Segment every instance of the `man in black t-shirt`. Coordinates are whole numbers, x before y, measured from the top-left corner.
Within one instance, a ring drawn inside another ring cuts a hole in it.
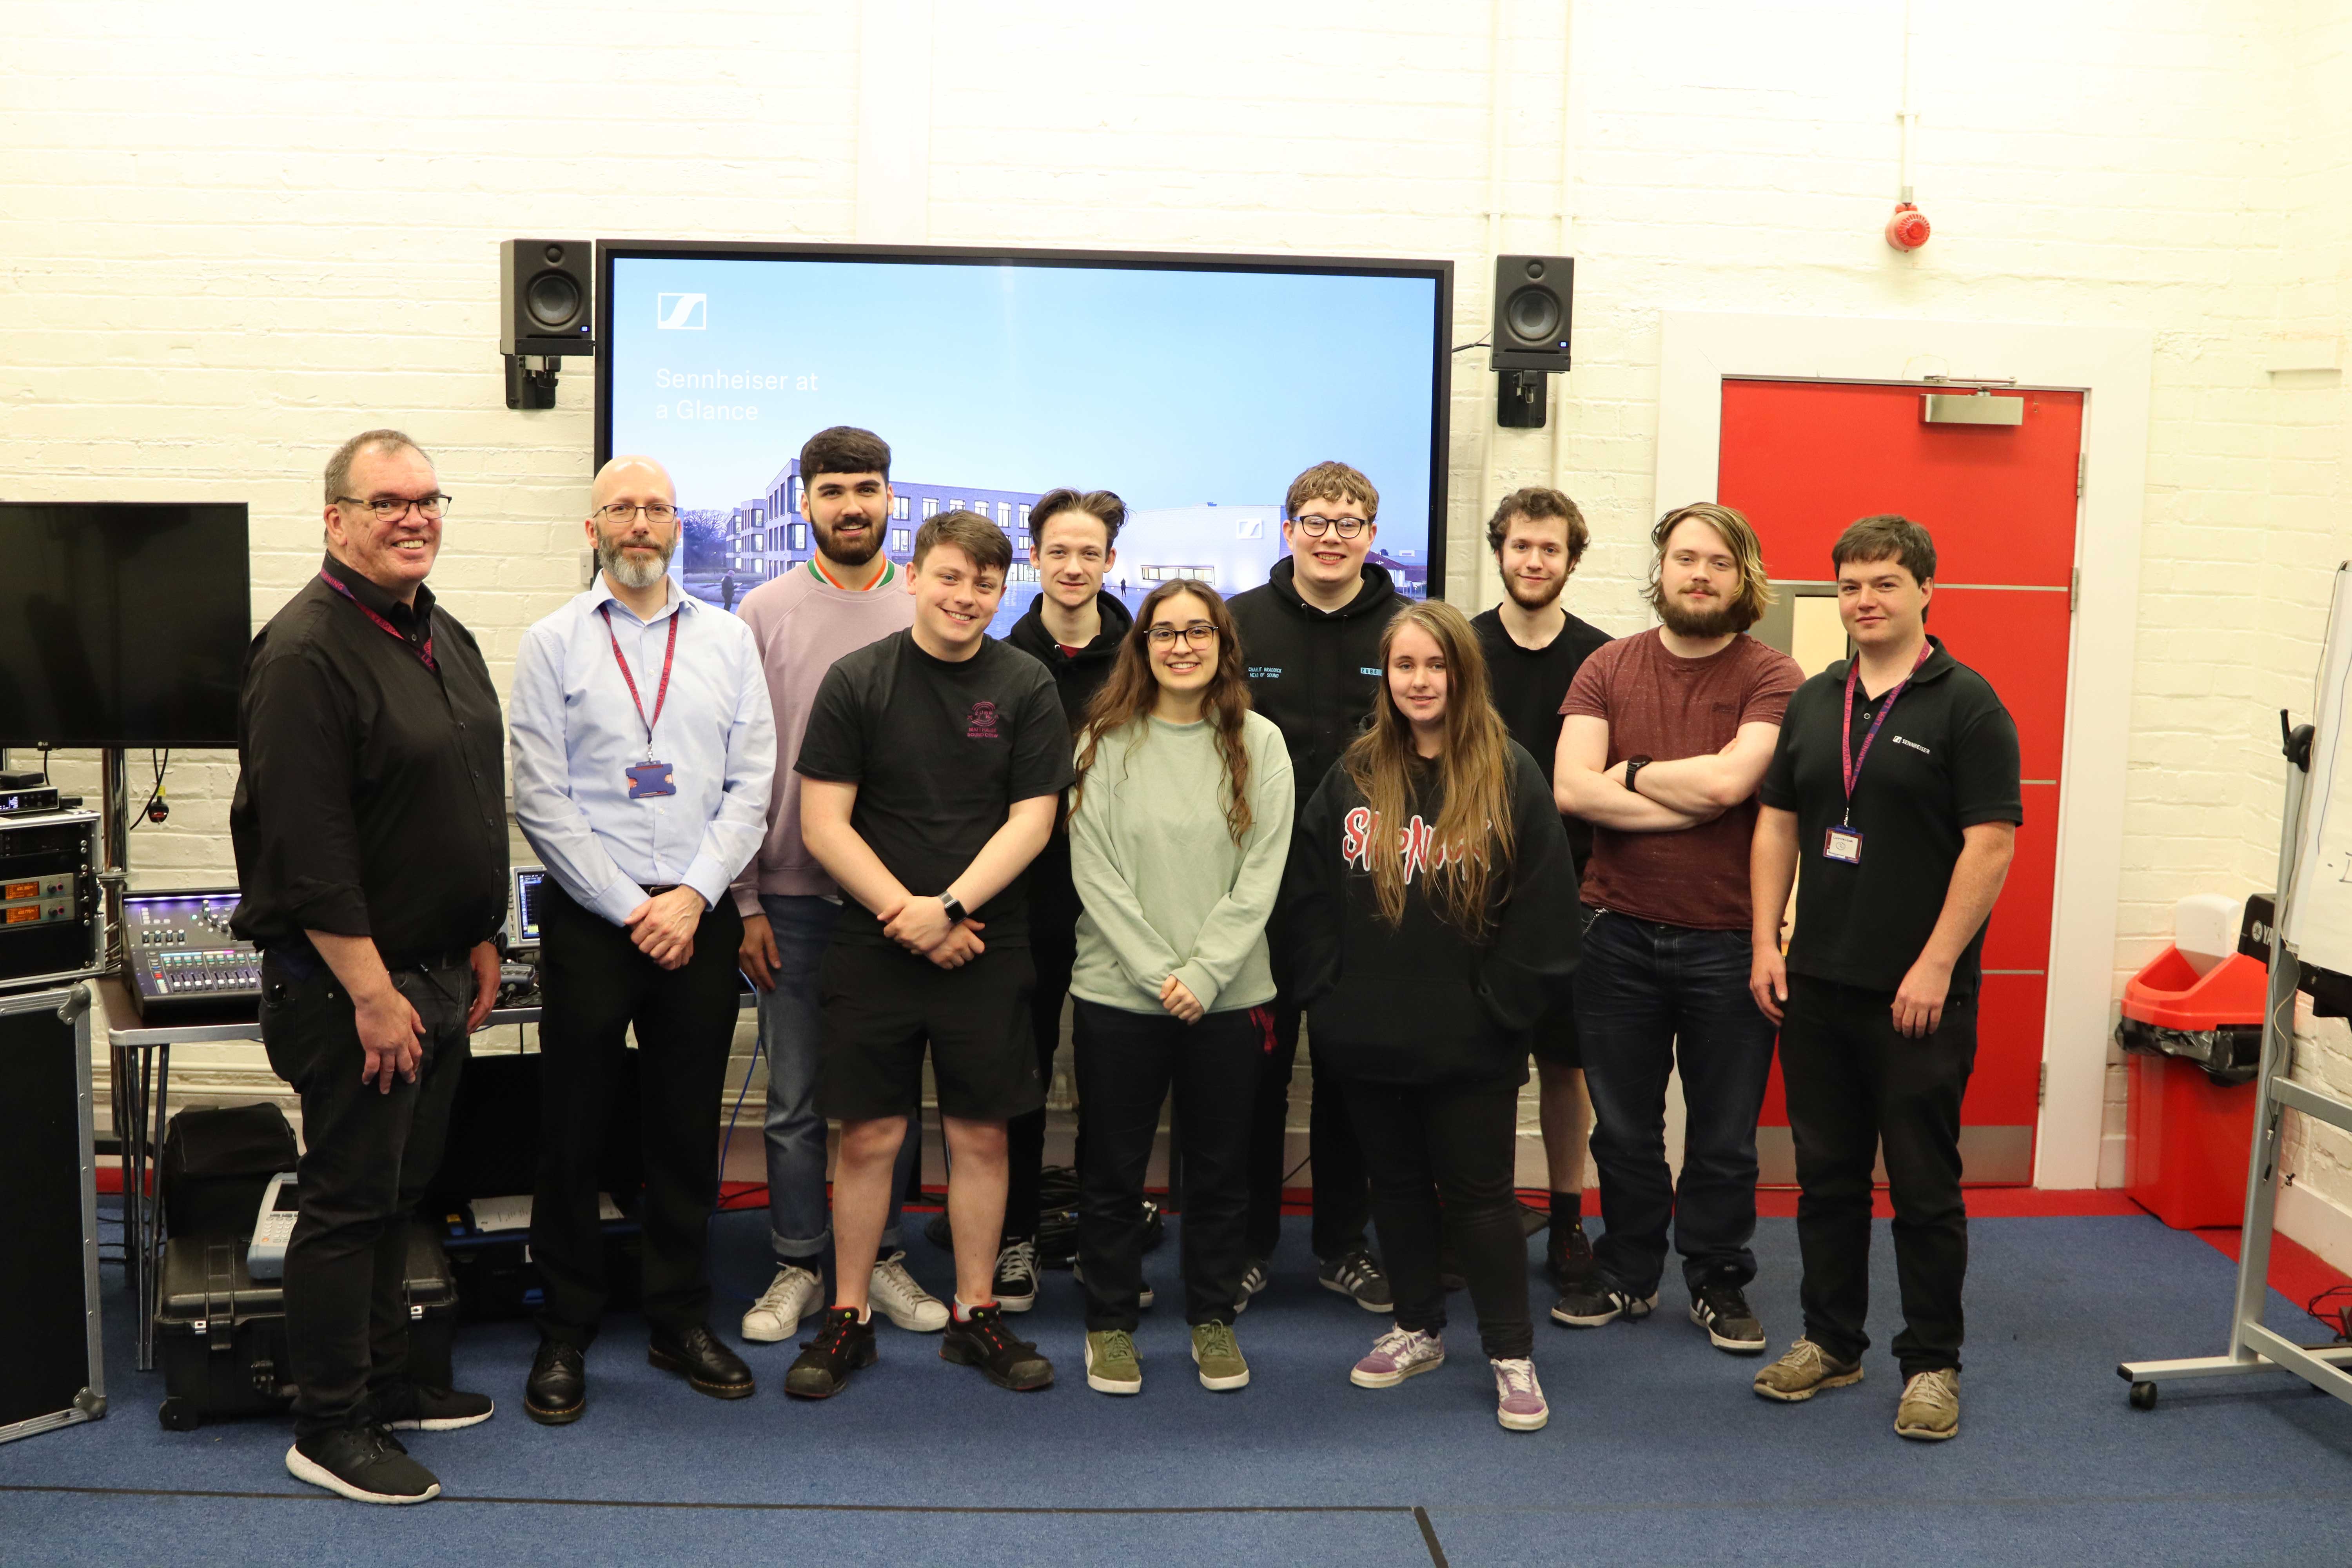
[[[1559,606],[1559,600],[1590,541],[1588,526],[1574,501],[1557,489],[1529,486],[1504,497],[1487,528],[1487,541],[1496,557],[1507,595],[1500,604],[1473,619],[1489,666],[1492,700],[1517,742],[1549,770],[1558,749],[1561,702],[1586,657],[1610,639],[1607,634]],[[1593,1253],[1580,1224],[1580,1204],[1591,1121],[1570,987],[1562,982],[1551,1008],[1536,1025],[1531,1042],[1539,1080],[1539,1113],[1551,1194],[1547,1266],[1560,1289],[1589,1278]],[[1580,817],[1562,816],[1579,871],[1591,855],[1592,827]]]
[[[834,1194],[836,1300],[786,1377],[788,1394],[826,1398],[876,1356],[866,1297],[908,1113],[919,1103],[923,1052],[929,1045],[952,1174],[949,1204],[955,1240],[957,1288],[940,1355],[979,1367],[998,1385],[1025,1391],[1051,1384],[1051,1363],[1007,1330],[992,1288],[1007,1181],[1006,1121],[1043,1104],[1044,1089],[1031,1040],[1025,869],[1052,833],[1060,793],[1072,780],[1072,742],[1052,677],[1038,662],[986,636],[1011,563],[1011,542],[992,522],[958,510],[924,522],[912,551],[913,626],[839,658],[820,685],[799,754],[803,843],[860,910],[845,910],[818,977],[824,1033],[820,1101],[842,1124]]]
[[[1754,998],[1776,1023],[1799,1176],[1804,1336],[1754,1380],[1759,1395],[1790,1402],[1861,1380],[1867,1300],[1874,1160],[1883,1142],[1906,1327],[1892,1346],[1906,1381],[1895,1424],[1899,1436],[1933,1441],[1956,1435],[1967,1237],[1958,1143],[1961,1102],[1976,1054],[1977,1001],[1986,920],[2003,885],[2021,816],[2019,743],[2015,725],[1990,685],[1924,631],[1937,558],[1927,530],[1891,514],[1854,522],[1832,547],[1841,616],[1857,653],[1807,681],[1791,700],[1760,793],[1752,858]],[[1795,928],[1784,959],[1779,930],[1793,880],[1799,883]]]

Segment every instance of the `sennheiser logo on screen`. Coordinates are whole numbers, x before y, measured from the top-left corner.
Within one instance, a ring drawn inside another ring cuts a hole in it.
[[[662,330],[707,331],[707,293],[663,292],[656,295],[656,327]]]

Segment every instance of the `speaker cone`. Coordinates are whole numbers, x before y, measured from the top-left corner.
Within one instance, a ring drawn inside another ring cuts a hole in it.
[[[534,322],[548,329],[562,329],[570,326],[578,318],[583,296],[576,283],[561,271],[545,271],[530,279],[525,297],[527,310]]]
[[[1549,289],[1531,286],[1515,291],[1506,302],[1505,322],[1512,336],[1523,342],[1540,342],[1549,347],[1556,340],[1562,319],[1559,300]]]

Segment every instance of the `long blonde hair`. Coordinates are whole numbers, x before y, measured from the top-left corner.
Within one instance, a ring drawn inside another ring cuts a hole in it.
[[[1380,644],[1381,679],[1374,699],[1370,725],[1343,753],[1343,766],[1371,813],[1371,831],[1365,836],[1368,865],[1380,913],[1391,927],[1402,924],[1412,868],[1408,868],[1404,826],[1416,815],[1408,768],[1415,752],[1411,725],[1391,696],[1387,673],[1394,641],[1403,627],[1416,627],[1434,640],[1444,661],[1447,687],[1439,767],[1444,804],[1418,869],[1437,916],[1475,941],[1486,934],[1488,898],[1496,867],[1513,858],[1510,736],[1490,700],[1489,679],[1478,636],[1459,610],[1441,600],[1411,604],[1388,622]]]

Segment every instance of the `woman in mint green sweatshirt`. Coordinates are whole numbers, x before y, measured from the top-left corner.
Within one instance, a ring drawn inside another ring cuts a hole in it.
[[[1140,1392],[1141,1370],[1133,1342],[1139,1301],[1143,1183],[1161,1107],[1172,1085],[1184,1140],[1185,1194],[1181,1248],[1192,1357],[1205,1388],[1239,1389],[1250,1375],[1232,1333],[1246,1267],[1246,1152],[1256,1078],[1271,1038],[1273,986],[1264,928],[1276,900],[1287,856],[1295,802],[1289,758],[1278,728],[1252,710],[1234,624],[1221,598],[1202,585],[1171,582],[1149,594],[1079,731],[1070,837],[1074,881],[1083,905],[1073,981],[1076,1065],[1083,1130],[1077,1260],[1087,1294],[1086,1358],[1089,1387],[1112,1394]]]

